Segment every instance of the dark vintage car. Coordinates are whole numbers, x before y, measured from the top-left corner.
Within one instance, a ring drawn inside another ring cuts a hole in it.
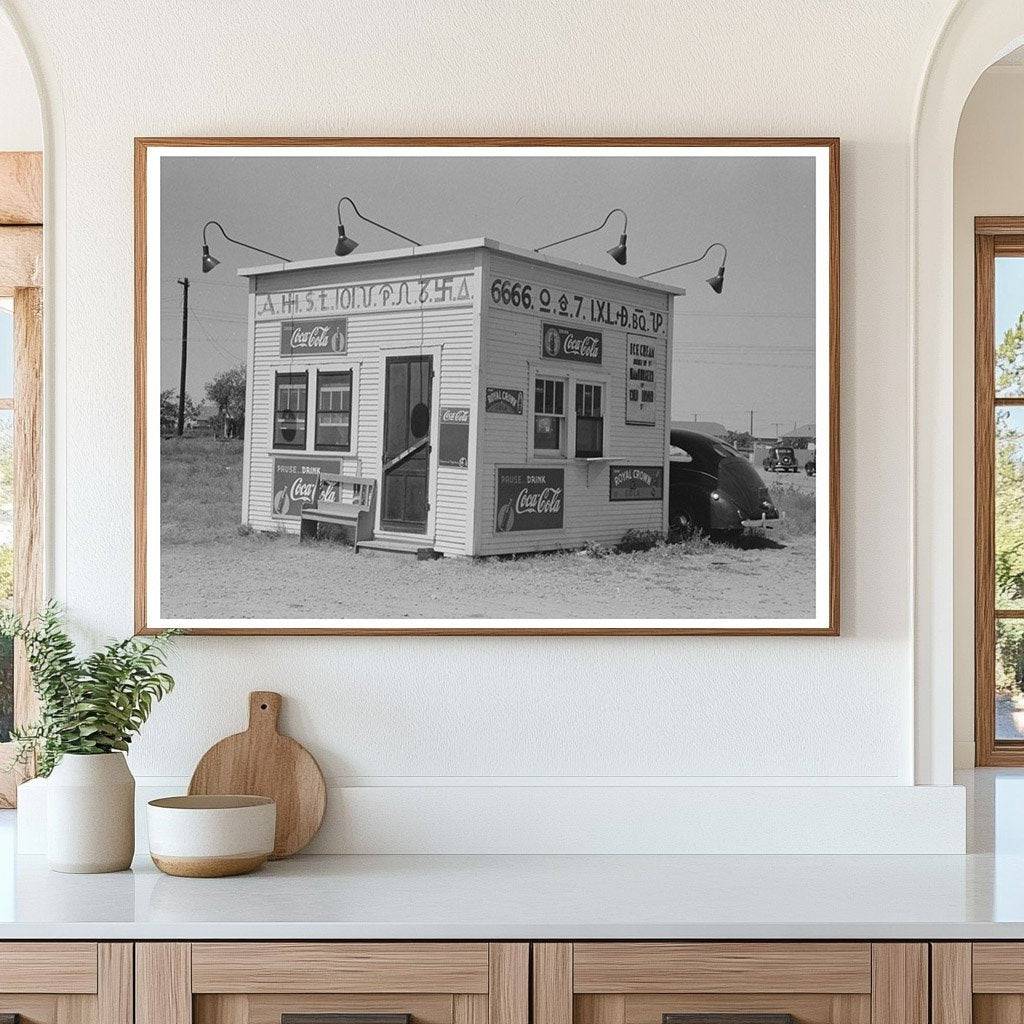
[[[763,461],[763,467],[765,471],[778,472],[789,472],[798,473],[800,469],[793,447],[772,446]]]
[[[812,457],[804,464],[804,469],[807,476],[816,476],[816,460]]]
[[[669,472],[669,520],[671,529],[687,531],[699,531],[713,535],[738,535],[750,527],[768,525],[780,517],[771,500],[763,481],[755,467],[731,446],[714,437],[683,429],[672,429],[670,433]]]

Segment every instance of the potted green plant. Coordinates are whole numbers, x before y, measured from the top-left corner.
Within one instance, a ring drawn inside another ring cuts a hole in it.
[[[22,763],[34,756],[37,774],[47,778],[47,856],[50,869],[81,874],[128,869],[134,854],[134,779],[123,756],[133,738],[150,715],[154,703],[172,690],[174,681],[164,668],[167,645],[173,631],[150,638],[134,637],[111,643],[80,659],[63,623],[57,606],[52,602],[37,616],[23,623],[13,612],[0,613],[0,634],[23,641],[39,706],[38,721],[11,733]]]

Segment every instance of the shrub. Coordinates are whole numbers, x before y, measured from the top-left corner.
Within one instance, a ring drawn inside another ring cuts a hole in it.
[[[643,529],[630,529],[623,536],[616,548],[617,553],[628,553],[648,551],[661,544],[664,538],[660,532]]]

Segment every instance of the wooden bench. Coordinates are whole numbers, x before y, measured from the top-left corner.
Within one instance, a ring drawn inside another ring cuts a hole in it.
[[[313,502],[303,508],[301,513],[300,542],[318,539],[320,524],[337,525],[358,553],[359,543],[373,537],[373,504],[376,486],[375,480],[368,478],[321,473],[316,484]]]

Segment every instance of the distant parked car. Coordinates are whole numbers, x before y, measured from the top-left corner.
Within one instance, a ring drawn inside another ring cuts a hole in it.
[[[673,429],[670,433],[669,472],[669,522],[673,529],[692,532],[697,531],[719,536],[738,535],[748,528],[765,526],[780,518],[761,477],[754,466],[731,446],[716,438],[684,429]]]
[[[789,472],[798,473],[800,468],[796,458],[795,452],[792,447],[772,446],[763,461],[763,467],[765,471],[776,472]]]
[[[816,463],[814,459],[809,459],[805,464],[804,469],[806,474],[811,477],[816,476]]]

